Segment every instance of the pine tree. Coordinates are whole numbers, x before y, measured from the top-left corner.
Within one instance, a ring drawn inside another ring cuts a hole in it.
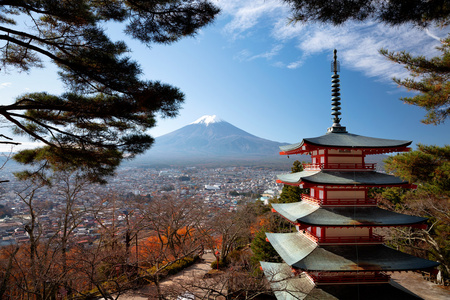
[[[419,184],[421,189],[425,189],[439,193],[450,195],[450,144],[442,147],[418,144],[417,150],[404,153],[389,157],[385,162],[385,166],[386,170],[392,172],[397,176],[414,183]]]
[[[58,66],[61,79],[67,90],[63,95],[51,95],[43,92],[31,93],[21,96],[11,105],[0,105],[0,115],[13,126],[16,133],[25,135],[36,141],[43,143],[44,147],[20,154],[20,162],[33,163],[51,156],[65,164],[73,164],[87,168],[97,166],[99,170],[114,169],[124,157],[131,157],[144,151],[152,145],[153,139],[145,131],[155,126],[157,114],[163,117],[175,117],[185,96],[178,88],[155,81],[143,80],[140,66],[128,56],[129,49],[123,41],[113,42],[108,36],[104,26],[112,22],[121,23],[125,26],[125,33],[149,46],[153,43],[169,44],[185,36],[195,35],[198,30],[212,22],[219,9],[206,0],[158,0],[154,1],[138,0],[77,0],[65,1],[43,0],[0,0],[0,39],[4,42],[0,50],[2,69],[12,68],[21,71],[27,71],[35,67],[44,67],[43,61],[49,60]]]
[[[251,245],[251,249],[253,254],[251,260],[254,265],[258,265],[260,261],[273,262],[282,262],[281,258],[270,243],[266,239],[266,231],[268,230],[263,227],[255,234],[254,240],[253,238]]]
[[[426,26],[433,22],[437,22],[443,25],[447,25],[449,21],[450,6],[447,0],[435,0],[431,1],[425,0],[395,0],[383,1],[377,0],[359,1],[337,0],[333,1],[321,0],[283,0],[289,4],[293,12],[292,20],[301,21],[317,21],[339,25],[349,20],[358,21],[363,21],[367,19],[373,19],[379,22],[391,25],[398,25],[406,23],[411,23],[420,26]]]
[[[418,106],[424,108],[428,111],[426,117],[422,122],[426,124],[432,124],[436,125],[445,121],[450,114],[450,34],[447,38],[442,40],[442,46],[437,48],[442,52],[442,56],[434,57],[429,59],[423,56],[413,57],[411,54],[404,51],[400,52],[390,52],[383,49],[379,52],[390,60],[403,65],[410,73],[412,77],[403,80],[398,78],[392,79],[399,85],[411,90],[421,92],[417,95],[412,97],[407,97],[401,98],[405,103]]]
[[[284,185],[282,191],[282,192],[277,200],[278,203],[290,203],[299,202],[301,199],[301,195],[306,193],[306,190],[299,187],[298,186]],[[303,171],[303,166],[301,162],[297,160],[296,160],[291,168],[291,173],[295,173]]]

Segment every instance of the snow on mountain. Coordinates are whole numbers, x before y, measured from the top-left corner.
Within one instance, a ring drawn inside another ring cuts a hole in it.
[[[189,124],[205,124],[207,127],[209,124],[223,122],[225,121],[215,115],[204,115],[195,121]]]

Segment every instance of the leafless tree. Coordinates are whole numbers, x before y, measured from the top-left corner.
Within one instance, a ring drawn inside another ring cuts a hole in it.
[[[85,247],[78,244],[73,250],[74,260],[71,265],[75,275],[72,287],[74,291],[82,299],[88,299],[100,296],[104,299],[112,300],[117,299],[127,290],[131,288],[133,277],[128,273],[124,263],[126,259],[126,255],[124,251],[119,249],[111,249],[109,242],[109,235],[99,239],[97,243],[91,247]]]
[[[27,182],[26,187],[17,193],[18,196],[26,206],[28,213],[24,229],[28,236],[28,242],[12,251],[11,256],[12,260],[8,267],[11,277],[8,284],[9,296],[12,300],[15,297],[20,297],[40,299],[51,299],[56,293],[56,291],[65,276],[56,266],[61,261],[60,252],[55,249],[53,242],[56,235],[44,238],[44,229],[39,220],[42,210],[37,201],[36,195],[37,191],[45,188],[45,184],[40,177],[31,177]]]
[[[215,212],[211,220],[211,227],[214,233],[213,234],[219,239],[219,245],[216,246],[219,253],[218,258],[221,261],[225,261],[229,254],[235,249],[249,244],[252,239],[252,234],[250,229],[252,225],[257,219],[257,215],[253,209],[253,206],[249,205],[239,206],[238,211],[229,211],[225,209],[221,209]]]
[[[56,211],[58,226],[57,231],[56,229],[59,244],[58,247],[61,251],[62,265],[62,271],[64,274],[68,274],[67,255],[70,244],[74,241],[73,234],[75,230],[83,221],[91,206],[88,202],[87,189],[91,183],[79,170],[69,170],[61,170],[52,174],[52,185],[50,189],[57,198],[57,201],[60,205]]]
[[[160,284],[161,277],[167,274],[168,269],[176,263],[188,257],[193,257],[202,251],[207,240],[208,230],[206,226],[206,214],[198,201],[194,199],[178,199],[174,197],[162,197],[157,199],[153,199],[142,213],[144,217],[150,233],[150,236],[145,243],[141,243],[140,248],[142,254],[142,268],[145,269],[146,278],[155,285],[157,292],[157,298],[163,299],[164,297],[161,291]]]
[[[449,252],[448,245],[448,241],[450,237],[450,199],[445,195],[437,195],[423,191],[415,191],[417,192],[407,194],[405,203],[401,212],[408,214],[424,216],[429,217],[428,227],[424,229],[420,229],[405,227],[398,227],[393,230],[392,240],[394,244],[406,246],[411,253],[428,259],[430,254],[436,260],[441,263],[440,268],[446,276],[450,276],[450,262],[448,258]]]

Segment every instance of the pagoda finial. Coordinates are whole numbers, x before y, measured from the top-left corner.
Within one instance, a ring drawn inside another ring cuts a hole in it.
[[[339,82],[340,82],[338,73],[340,70],[340,64],[337,58],[337,51],[338,50],[334,49],[334,59],[331,66],[331,70],[334,74],[332,76],[332,100],[332,111],[331,115],[334,115],[333,121],[333,125],[327,131],[328,133],[332,132],[339,133],[347,133],[346,128],[340,125],[340,120],[339,115],[341,115],[340,108],[341,110],[340,103],[340,99],[341,101],[339,90],[340,92],[340,86]]]

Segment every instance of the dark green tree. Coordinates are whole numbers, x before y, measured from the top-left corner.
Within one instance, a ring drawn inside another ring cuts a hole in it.
[[[267,229],[263,227],[255,234],[253,241],[252,239],[251,246],[252,254],[251,261],[253,265],[259,265],[259,261],[274,262],[282,262],[281,258],[270,243],[266,239],[266,235]]]
[[[442,147],[418,144],[417,150],[404,153],[392,156],[385,160],[385,166],[386,170],[392,172],[397,176],[404,178],[406,180],[419,184],[421,189],[430,190],[439,193],[450,195],[450,144]]]
[[[450,34],[447,38],[442,40],[442,46],[437,48],[442,52],[442,56],[427,58],[423,56],[413,57],[411,54],[404,51],[400,52],[390,52],[384,49],[380,50],[380,53],[393,62],[401,64],[410,72],[411,77],[403,80],[398,78],[392,78],[397,84],[411,90],[420,92],[420,94],[410,97],[401,98],[405,103],[425,108],[428,112],[422,122],[426,124],[432,124],[436,125],[445,121],[450,114]]]
[[[183,93],[173,86],[155,81],[143,80],[140,66],[126,54],[130,51],[124,41],[111,41],[107,34],[107,25],[114,23],[124,24],[124,33],[149,46],[153,43],[169,44],[185,36],[193,36],[202,27],[212,22],[219,9],[207,0],[76,0],[66,1],[44,0],[0,0],[0,40],[4,41],[0,49],[0,58],[3,69],[13,68],[23,72],[35,67],[44,67],[44,61],[51,61],[58,66],[61,79],[68,91],[61,95],[53,95],[43,92],[32,93],[18,97],[14,103],[0,106],[0,116],[14,128],[15,133],[26,135],[35,141],[42,142],[46,146],[21,154],[19,161],[26,163],[36,162],[35,158],[56,157],[63,162],[83,167],[100,166],[101,170],[114,169],[124,157],[133,157],[149,148],[154,140],[144,131],[154,126],[156,116],[175,117],[184,97]]]
[[[290,203],[299,202],[301,199],[301,195],[307,192],[308,191],[297,186],[285,185],[284,184],[282,191],[282,192],[276,201],[276,202],[281,203]],[[295,173],[303,171],[303,167],[302,162],[296,160],[291,168],[291,173]]]
[[[406,23],[410,23],[420,26],[426,26],[433,22],[438,22],[442,25],[447,25],[449,21],[450,6],[447,0],[436,0],[432,1],[424,0],[394,0],[384,1],[376,0],[360,1],[338,0],[333,1],[321,0],[283,0],[290,5],[293,12],[292,19],[298,21],[317,21],[327,23],[331,23],[335,25],[339,25],[349,20],[359,21],[363,21],[367,19],[373,19],[377,21],[391,25],[398,25]]]

